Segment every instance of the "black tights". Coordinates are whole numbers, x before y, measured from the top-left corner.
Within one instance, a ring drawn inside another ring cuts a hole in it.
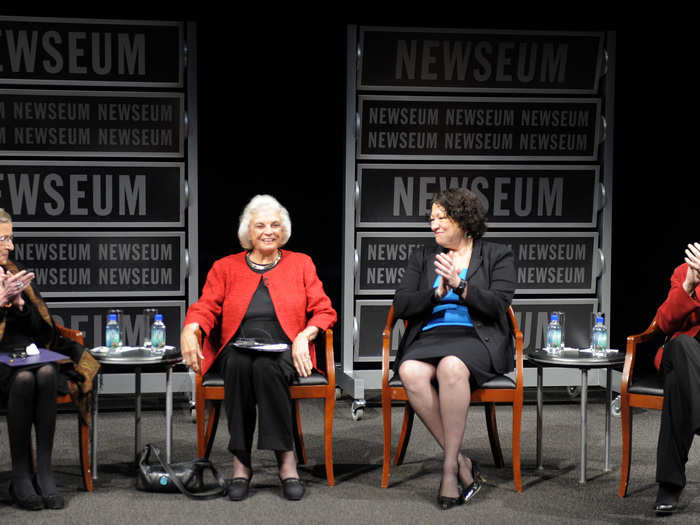
[[[20,370],[15,374],[9,389],[7,421],[12,463],[12,480],[15,493],[20,499],[36,493],[32,485],[31,431],[33,424],[35,428],[37,448],[36,454],[37,478],[40,489],[44,495],[58,493],[52,474],[52,452],[56,418],[56,399],[57,373],[52,363],[33,370]]]

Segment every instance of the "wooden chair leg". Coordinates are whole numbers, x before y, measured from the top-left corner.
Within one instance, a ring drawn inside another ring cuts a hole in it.
[[[628,396],[621,396],[621,419],[622,441],[622,449],[621,472],[620,483],[618,491],[618,495],[623,498],[627,495],[630,472],[631,457],[632,435],[632,413],[629,404]]]
[[[90,427],[81,418],[79,413],[78,416],[78,427],[80,446],[80,461],[83,480],[84,489],[90,493],[94,490],[92,477],[90,457]]]
[[[293,400],[294,405],[293,405],[295,414],[293,419],[295,426],[294,432],[295,436],[295,445],[298,464],[307,464],[307,456],[303,436],[300,408],[299,400]]]
[[[504,468],[504,461],[499,438],[495,410],[495,403],[487,403],[484,405],[485,411],[486,423],[490,444],[495,465],[499,468]]]
[[[401,434],[394,462],[395,465],[402,465],[410,438],[415,412],[407,401],[405,408]]]
[[[391,451],[391,398],[388,391],[382,393],[382,408],[383,430],[383,458],[382,479],[381,484],[382,488],[387,488],[390,475]]]
[[[198,457],[205,457],[206,450],[205,433],[205,426],[206,420],[205,406],[206,402],[203,393],[198,391],[196,394],[195,404],[197,435],[197,453]]]
[[[211,401],[205,439],[204,441],[206,445],[205,450],[205,455],[202,457],[209,458],[212,449],[216,434],[221,411],[221,401]]]
[[[522,492],[521,464],[520,453],[521,428],[522,422],[522,400],[516,400],[513,405],[513,421],[512,425],[513,429],[512,438],[512,453],[513,469],[514,483],[516,492]]]
[[[328,484],[330,487],[335,485],[334,477],[333,458],[332,446],[333,444],[333,424],[335,400],[335,389],[333,389],[332,393],[327,396],[324,405],[324,453],[326,472]]]

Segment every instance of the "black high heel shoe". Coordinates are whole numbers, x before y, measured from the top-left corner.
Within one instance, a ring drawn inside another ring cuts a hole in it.
[[[9,493],[12,500],[19,505],[23,509],[32,511],[41,510],[44,508],[42,497],[36,494],[25,498],[20,499],[15,493],[14,488],[11,481],[9,488]]]
[[[442,483],[441,481],[437,498],[438,506],[443,510],[447,510],[453,507],[458,506],[463,504],[462,493],[461,493],[456,497],[441,496]],[[458,488],[462,486],[458,483]]]
[[[39,484],[37,478],[35,474],[32,481],[35,489],[42,501],[43,507],[47,509],[56,510],[65,508],[65,501],[62,495],[58,493],[44,495]]]
[[[461,495],[461,499],[463,504],[469,503],[474,496],[480,491],[485,480],[481,474],[478,468],[478,464],[475,460],[471,460],[472,466],[471,471],[473,480],[471,484],[465,488]]]

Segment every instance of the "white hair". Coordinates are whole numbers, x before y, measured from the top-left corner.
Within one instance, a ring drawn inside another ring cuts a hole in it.
[[[287,209],[278,202],[275,198],[270,195],[256,195],[245,207],[239,219],[238,237],[241,245],[245,250],[251,250],[253,246],[250,235],[250,223],[253,215],[264,209],[272,209],[278,212],[280,216],[282,229],[281,245],[285,245],[288,241],[291,235],[291,220]]]
[[[12,223],[12,218],[9,213],[8,213],[2,208],[0,208],[0,223]]]

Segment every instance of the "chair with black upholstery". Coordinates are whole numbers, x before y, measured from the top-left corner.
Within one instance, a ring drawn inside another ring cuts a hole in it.
[[[335,400],[335,364],[333,350],[333,334],[331,328],[325,332],[325,337],[317,337],[316,353],[319,369],[325,370],[325,375],[316,370],[307,378],[297,377],[290,387],[291,397],[294,401],[295,419],[295,444],[298,461],[302,465],[308,461],[303,436],[299,400],[304,399],[324,399],[324,442],[325,466],[328,484],[334,486],[334,477],[332,451],[333,438],[332,434]],[[208,458],[215,438],[221,410],[221,404],[224,398],[224,380],[217,372],[210,371],[202,377],[201,372],[196,374],[195,385],[195,405],[196,415],[198,456]],[[200,345],[204,342],[201,329],[199,335]]]
[[[639,361],[640,345],[664,338],[655,318],[644,332],[627,337],[626,354],[621,383],[620,398],[622,441],[622,454],[621,477],[618,493],[619,497],[626,497],[628,489],[631,463],[632,432],[633,414],[632,408],[639,408],[661,410],[664,402],[663,384],[659,374],[654,370],[640,366]],[[650,348],[655,351],[658,345],[654,345]]]
[[[513,309],[509,306],[508,313],[515,343],[515,380],[505,375],[498,376],[471,393],[471,404],[484,403],[487,428],[493,457],[497,467],[502,468],[504,464],[497,427],[495,403],[512,404],[512,447],[514,484],[517,492],[522,492],[520,456],[520,439],[523,399],[523,335],[518,326]],[[410,437],[415,413],[408,402],[407,394],[398,374],[390,375],[390,366],[391,332],[397,320],[392,306],[389,312],[385,328],[382,335],[382,406],[384,435],[382,488],[388,487],[390,474],[391,452],[391,409],[393,400],[406,401],[402,429],[394,461],[395,465],[402,465]]]

